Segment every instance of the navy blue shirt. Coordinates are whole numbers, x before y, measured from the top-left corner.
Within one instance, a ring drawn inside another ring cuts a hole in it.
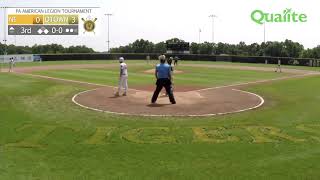
[[[158,64],[156,67],[158,79],[168,78],[170,77],[170,73],[171,69],[170,70],[170,65],[166,64]]]

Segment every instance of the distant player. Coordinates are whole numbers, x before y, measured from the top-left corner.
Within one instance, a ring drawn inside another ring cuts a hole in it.
[[[175,58],[171,57],[167,60],[168,65],[170,65],[171,72],[173,73],[174,71],[174,65],[172,63],[174,59]]]
[[[155,71],[155,75],[157,80],[156,83],[156,89],[154,92],[151,102],[153,104],[155,104],[160,93],[163,87],[165,88],[167,93],[169,96],[170,101],[172,104],[176,104],[176,102],[173,93],[171,89],[171,83],[172,85],[171,78],[171,72],[170,67],[169,65],[165,63],[165,56],[163,55],[159,56],[160,64],[157,65]]]
[[[147,64],[151,63],[150,62],[150,58],[151,59],[149,55],[147,56],[146,57]]]
[[[178,65],[179,57],[175,56],[174,59],[174,66],[177,66]]]
[[[124,58],[122,57],[119,58],[120,68],[119,81],[118,90],[115,95],[116,96],[120,96],[120,92],[122,88],[124,91],[123,96],[127,96],[128,84],[128,70],[127,65],[124,61]]]
[[[279,72],[282,73],[281,62],[280,58],[279,60],[278,58],[278,64],[276,69],[275,72]]]
[[[174,71],[174,65],[172,63],[174,59],[175,58],[171,57],[167,60],[167,64],[170,66],[171,76],[171,90],[173,93],[174,87],[173,88],[174,83],[174,79],[173,77]],[[166,95],[167,96],[168,96],[167,92]]]
[[[15,65],[15,60],[12,56],[9,60],[9,72],[13,72],[13,69]]]

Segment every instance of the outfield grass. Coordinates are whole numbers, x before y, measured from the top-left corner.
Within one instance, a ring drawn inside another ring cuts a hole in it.
[[[17,67],[29,67],[36,66],[51,65],[55,65],[76,64],[116,64],[119,62],[116,60],[92,60],[88,61],[84,60],[74,60],[70,61],[52,61],[36,62],[16,63]],[[269,67],[273,68],[277,65],[273,64],[265,64],[245,63],[239,63],[223,62],[203,61],[185,61],[183,60],[179,62],[182,64],[199,64],[204,65],[202,64],[217,65],[228,65],[243,66],[262,67]],[[315,67],[299,66],[285,65],[281,65],[285,68],[294,69],[309,70],[316,71],[320,71],[320,67]],[[126,62],[129,62],[135,64],[146,64],[146,60],[129,60]],[[153,60],[149,62],[151,63],[149,64],[155,64],[159,62],[155,60]],[[5,64],[4,67],[8,67],[8,64]]]
[[[194,118],[173,118],[119,116],[89,111],[72,104],[71,97],[76,93],[87,89],[79,85],[67,84],[19,75],[2,73],[0,79],[0,179],[24,180],[39,179],[43,180],[98,179],[236,179],[283,179],[319,179],[320,175],[320,125],[319,121],[320,113],[318,106],[320,98],[319,92],[320,88],[319,77],[312,77],[288,80],[252,86],[248,90],[263,96],[266,100],[266,104],[260,109],[243,113],[225,116]],[[96,72],[98,76],[105,71],[96,70],[89,70],[90,74]],[[135,79],[140,77],[132,74],[130,78]]]
[[[289,75],[290,74],[284,73],[265,72],[259,71],[251,71],[231,69],[206,68],[202,67],[186,67],[180,66],[176,68],[184,73],[180,74],[174,74],[174,81],[177,86],[182,85],[188,86],[205,87],[209,87],[227,85],[254,81],[268,79],[272,79],[282,77]],[[53,70],[34,72],[34,74],[42,75],[59,78],[66,79],[89,82],[94,83],[104,84],[112,86],[116,86],[118,79],[119,69],[117,66],[101,69],[84,69],[62,70]],[[149,86],[155,84],[155,78],[153,73],[147,75],[144,71],[149,70],[155,68],[150,65],[137,64],[133,62],[128,62],[129,70],[129,85],[134,87],[141,86]]]
[[[84,60],[68,60],[66,61],[52,61],[34,62],[20,62],[16,63],[16,66],[19,67],[27,67],[40,66],[57,65],[64,65],[81,64],[108,64],[115,63],[118,61],[96,60],[92,60],[88,61]],[[8,67],[9,64],[7,63],[6,62],[5,67]]]
[[[277,64],[265,64],[249,63],[225,62],[220,62],[202,61],[182,61],[182,64],[198,64],[205,65],[203,64],[222,65],[228,65],[243,66],[260,67],[272,68],[276,68]],[[320,71],[320,67],[316,67],[302,66],[286,65],[282,65],[283,68],[294,69],[307,70],[316,71]]]

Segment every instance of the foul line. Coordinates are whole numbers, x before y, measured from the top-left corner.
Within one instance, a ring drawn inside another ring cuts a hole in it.
[[[320,73],[310,73],[306,74],[300,75],[289,76],[278,78],[263,80],[262,80],[251,82],[242,83],[229,85],[215,87],[207,88],[197,90],[193,90],[197,92],[198,92],[210,90],[225,88],[241,86],[255,84],[264,83],[268,82],[284,80],[291,79],[295,78],[304,77],[315,75],[320,75]],[[190,91],[188,92],[192,92],[194,91]]]
[[[311,72],[308,72],[308,73],[290,76],[283,77],[271,79],[262,80],[251,82],[247,82],[235,84],[214,87],[201,89],[197,90],[187,91],[185,92],[199,92],[204,91],[217,89],[234,87],[247,85],[263,83],[275,81],[290,79],[295,78],[310,76],[315,75],[320,75],[320,73],[315,71]],[[28,76],[38,77],[42,78],[55,80],[62,81],[70,82],[74,83],[91,85],[96,86],[114,88],[118,88],[115,86],[105,85],[103,84],[93,83],[81,81],[65,79],[52,77],[40,75],[31,74],[29,73],[15,72],[13,73],[19,74],[30,75]],[[141,90],[129,88],[129,90],[131,90],[139,92],[143,92],[143,90]]]
[[[154,117],[205,117],[223,115],[233,114],[247,111],[256,109],[262,106],[265,102],[265,100],[260,96],[254,93],[253,93],[246,91],[235,89],[231,90],[249,94],[255,96],[259,98],[260,102],[259,104],[253,107],[240,110],[221,113],[212,114],[194,115],[159,115],[143,114],[139,114],[121,113],[102,110],[86,106],[83,105],[77,102],[76,99],[79,95],[87,93],[98,89],[100,88],[96,88],[96,89],[89,90],[78,93],[72,97],[72,102],[81,107],[87,109],[99,112],[103,112],[106,113],[120,115],[133,116]],[[312,73],[310,73],[299,75],[290,76],[284,77],[265,80],[256,81],[252,82],[242,83],[230,85],[214,87],[210,88],[206,88],[198,90],[188,91],[189,92],[200,92],[204,91],[217,89],[234,87],[246,85],[262,83],[275,81],[284,80],[301,77],[305,77],[315,75],[320,75],[320,73],[316,72]],[[41,75],[29,74],[30,73],[13,72],[17,74],[28,75],[30,75],[29,76],[42,78],[55,80],[75,83],[82,84],[97,86],[102,87],[117,88],[114,86],[112,86],[95,83],[86,82],[74,80],[65,79],[46,76]],[[132,89],[128,89],[134,91],[143,92],[143,90]]]
[[[13,72],[17,74],[28,75],[34,77],[42,78],[47,79],[55,80],[60,81],[70,82],[74,83],[90,85],[103,87],[116,88],[118,87],[114,86],[106,85],[103,84],[93,83],[81,81],[67,79],[51,77],[49,76],[38,75],[26,73],[15,72]],[[143,90],[131,89],[131,88],[129,90],[137,91],[141,91]]]
[[[227,85],[201,89],[197,90],[187,91],[185,92],[200,92],[210,90],[226,88],[241,86],[255,84],[264,83],[268,82],[284,80],[302,77],[305,77],[315,75],[320,75],[320,73],[314,72],[316,73],[309,73],[307,74],[290,76],[278,78],[263,80],[256,81],[252,82],[248,82],[236,84]],[[96,86],[114,88],[118,88],[115,86],[105,85],[103,84],[93,83],[81,81],[58,78],[47,76],[31,74],[27,73],[15,72],[13,72],[17,74],[28,75],[33,77],[37,77],[42,78],[55,80],[62,81],[70,82],[74,83],[90,85]],[[129,88],[129,90],[131,90],[139,92],[143,92],[143,90],[141,90]]]

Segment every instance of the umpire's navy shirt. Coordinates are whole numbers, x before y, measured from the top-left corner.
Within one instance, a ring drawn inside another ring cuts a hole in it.
[[[165,79],[169,78],[170,74],[170,65],[166,64],[158,64],[156,67],[158,79]]]

